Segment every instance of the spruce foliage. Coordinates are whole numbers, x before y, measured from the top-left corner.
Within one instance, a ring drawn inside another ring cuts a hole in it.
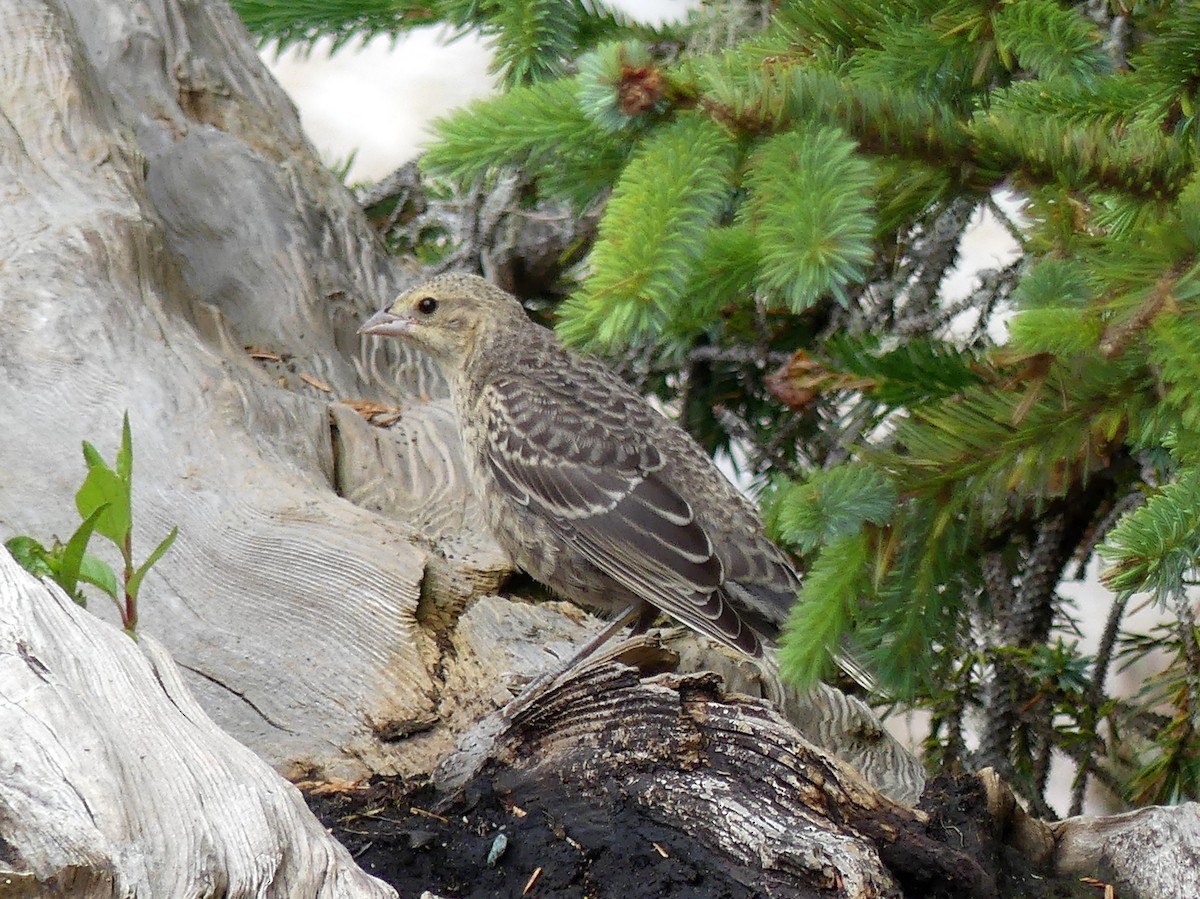
[[[280,4],[237,0],[252,28],[283,43],[397,31],[434,20],[492,36],[506,92],[443,118],[424,170],[464,189],[520,170],[533,196],[604,212],[585,264],[559,272],[568,298],[550,312],[565,340],[625,359],[711,450],[734,450],[763,490],[768,521],[808,570],[781,652],[786,673],[802,682],[829,672],[829,647],[848,643],[871,664],[892,697],[933,712],[930,764],[999,767],[1039,809],[1053,753],[1076,765],[1075,809],[1095,781],[1134,802],[1200,798],[1200,661],[1191,588],[1200,557],[1200,118],[1200,7],[1193,3],[1076,3],[1053,0],[729,0],[655,30],[624,20],[597,1],[378,3],[356,0]],[[1021,247],[1017,259],[981,273],[966,297],[947,290],[965,227],[984,213],[1005,223]],[[1171,662],[1141,696],[1110,695],[1113,667],[1165,648]],[[1076,607],[1059,590],[1092,565],[1111,596]],[[1140,592],[1160,607],[1165,625],[1144,634],[1126,627],[1124,616]],[[1104,622],[1100,644],[1084,652],[1076,633],[1080,621]],[[1022,206],[1012,221],[996,202]]]

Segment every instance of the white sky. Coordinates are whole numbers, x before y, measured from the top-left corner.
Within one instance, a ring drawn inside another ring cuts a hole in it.
[[[490,54],[479,39],[470,36],[446,45],[444,30],[429,28],[414,32],[395,41],[380,36],[365,45],[350,45],[330,58],[325,40],[307,59],[293,48],[277,59],[271,50],[264,56],[273,73],[296,102],[304,128],[327,164],[340,163],[357,151],[351,179],[378,180],[416,155],[429,134],[428,123],[434,118],[494,90],[487,69]]]
[[[297,104],[303,126],[327,164],[342,163],[357,149],[351,179],[379,180],[416,155],[429,134],[427,125],[432,119],[493,91],[493,81],[487,70],[489,55],[486,45],[474,36],[447,43],[449,31],[435,27],[417,30],[394,41],[381,36],[365,45],[353,44],[329,57],[327,40],[306,58],[292,49],[279,57],[269,48],[262,57]],[[649,23],[682,17],[697,0],[610,0],[610,5]]]

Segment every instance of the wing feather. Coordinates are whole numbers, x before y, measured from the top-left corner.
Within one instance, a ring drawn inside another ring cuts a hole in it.
[[[520,503],[537,513],[560,539],[570,542],[589,563],[626,589],[697,631],[755,656],[761,651],[757,636],[741,618],[724,589],[725,568],[710,537],[689,504],[662,476],[663,457],[642,433],[614,426],[610,409],[586,418],[587,426],[568,433],[544,416],[553,414],[537,396],[536,386],[511,377],[491,383],[482,391],[487,420],[484,456],[497,481]]]

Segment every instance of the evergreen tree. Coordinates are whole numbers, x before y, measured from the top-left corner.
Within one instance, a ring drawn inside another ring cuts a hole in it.
[[[236,1],[251,29],[282,44],[392,32],[436,21],[492,36],[503,93],[445,117],[422,169],[461,192],[518,174],[523,204],[563,203],[583,217],[601,211],[594,239],[563,253],[554,269],[562,301],[540,310],[572,344],[615,357],[676,410],[708,449],[735,453],[760,486],[773,532],[799,555],[808,571],[784,641],[785,674],[802,683],[829,673],[829,647],[848,642],[901,703],[933,711],[927,755],[935,767],[995,765],[1040,809],[1052,752],[1076,762],[1075,810],[1092,778],[1134,803],[1198,798],[1200,656],[1190,585],[1200,551],[1200,192],[1196,176],[1200,63],[1200,4],[1157,0],[1072,3],[1047,0],[797,0],[709,3],[683,23],[652,28],[629,21],[594,0],[378,2],[374,0]],[[1019,198],[1018,260],[983,274],[971,296],[951,302],[944,291],[966,225],[985,210],[1007,221],[999,196]],[[1113,697],[1107,686],[1114,665],[1164,648],[1172,660],[1139,697]],[[1058,592],[1097,556],[1112,601],[1102,608],[1073,608]],[[1147,592],[1171,624],[1141,635],[1123,626],[1133,596]],[[1075,636],[1079,618],[1107,620],[1098,651],[1085,656]],[[980,745],[967,749],[966,721],[976,722]]]

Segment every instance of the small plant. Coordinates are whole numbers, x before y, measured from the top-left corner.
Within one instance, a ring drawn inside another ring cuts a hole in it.
[[[124,629],[132,636],[136,635],[138,591],[145,574],[168,550],[177,536],[177,527],[172,529],[140,566],[134,566],[132,542],[132,442],[127,412],[123,421],[122,438],[114,467],[109,466],[91,443],[84,441],[82,445],[87,474],[75,497],[82,522],[65,544],[56,540],[48,549],[32,537],[21,535],[9,539],[4,545],[25,569],[38,576],[50,577],[79,604],[87,606],[80,584],[86,583],[98,588],[112,600],[120,613]],[[105,561],[87,552],[88,543],[95,532],[116,544],[123,560],[122,587],[118,586],[116,574]]]

